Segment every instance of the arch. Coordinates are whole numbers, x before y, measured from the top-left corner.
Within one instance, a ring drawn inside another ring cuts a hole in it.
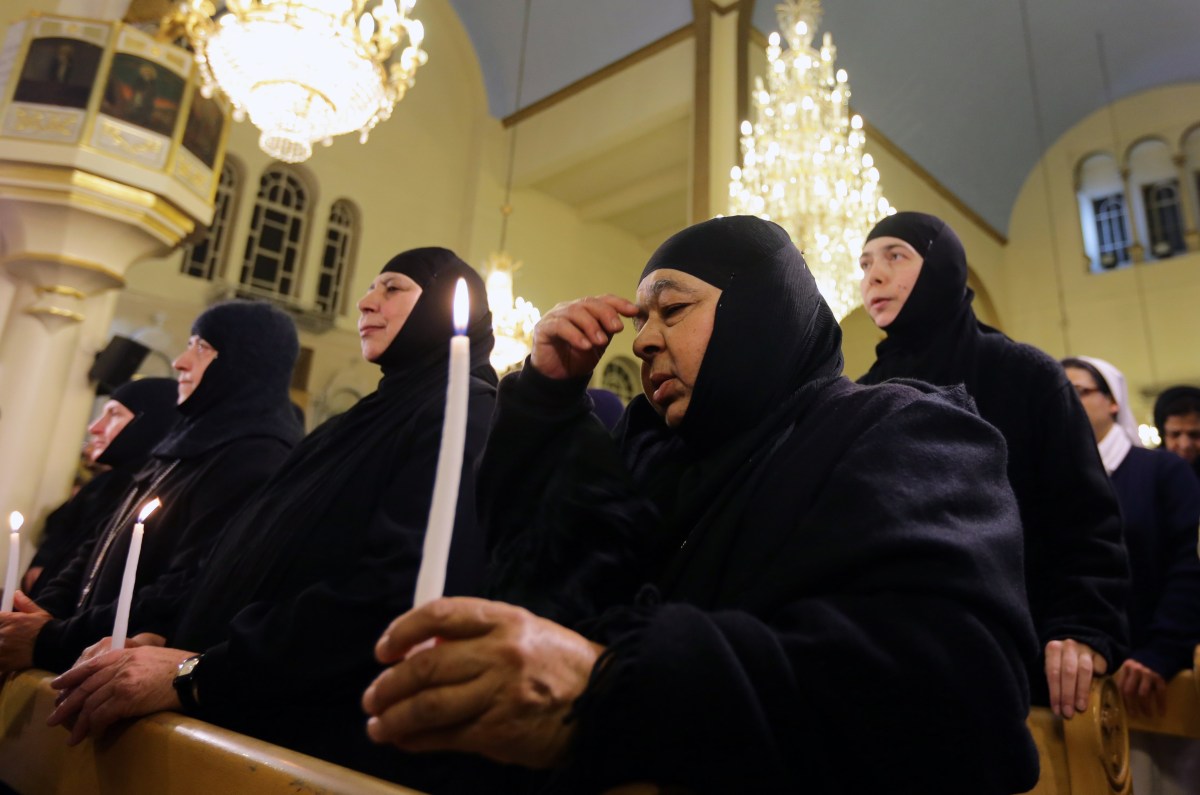
[[[315,192],[305,171],[282,163],[273,163],[264,170],[260,180],[239,281],[249,292],[286,298],[294,296],[298,288]]]
[[[342,197],[332,203],[327,221],[326,233],[318,277],[315,305],[317,310],[327,315],[335,315],[344,310],[346,280],[352,271],[357,249],[357,243],[361,236],[361,212],[351,200]]]
[[[1147,134],[1134,139],[1126,148],[1123,153],[1122,163],[1125,168],[1132,168],[1132,162],[1135,156],[1136,150],[1148,148],[1155,144],[1162,145],[1168,152],[1170,149],[1169,144],[1165,138],[1156,134]]]
[[[181,273],[210,281],[221,274],[226,263],[232,226],[236,217],[236,208],[244,182],[244,169],[234,156],[226,154],[219,177],[214,201],[212,221],[209,226],[198,233],[197,239],[185,246],[180,268]]]

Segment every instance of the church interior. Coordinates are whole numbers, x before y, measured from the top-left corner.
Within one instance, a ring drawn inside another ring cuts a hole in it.
[[[113,339],[137,342],[136,376],[173,377],[172,361],[187,345],[192,319],[216,301],[237,297],[268,301],[295,319],[302,349],[290,390],[309,431],[373,391],[380,374],[358,354],[357,302],[392,255],[417,246],[442,246],[501,283],[489,297],[498,325],[503,304],[512,329],[496,331],[510,368],[528,352],[528,317],[576,297],[612,293],[631,298],[646,260],[672,233],[713,216],[737,213],[730,176],[745,167],[746,121],[763,118],[762,83],[779,51],[777,5],[766,0],[429,0],[401,3],[422,24],[424,56],[388,114],[367,134],[339,134],[300,153],[263,149],[260,129],[218,93],[207,97],[191,53],[155,35],[161,22],[196,0],[7,0],[0,9],[0,434],[0,511],[21,510],[32,529],[68,494],[88,422],[100,404],[94,366]],[[1200,358],[1185,344],[1200,289],[1200,4],[1167,1],[1000,2],[824,0],[814,33],[830,42],[867,165],[889,207],[935,214],[953,227],[965,246],[979,319],[1055,357],[1099,356],[1123,371],[1144,441],[1156,446],[1152,405],[1173,384],[1200,384]],[[865,374],[884,336],[858,301],[839,317],[847,377]],[[592,381],[627,401],[642,390],[629,339],[616,338]],[[308,791],[400,792],[328,767],[308,768]],[[146,745],[226,742],[162,725],[138,728]],[[858,251],[842,252],[842,275],[857,296]],[[252,790],[223,789],[216,771],[205,791],[274,791],[279,782],[258,781]],[[182,750],[182,764],[204,768],[207,751]],[[1077,786],[1044,792],[1118,792],[1111,775],[1098,790]],[[788,229],[814,265],[821,247]],[[1200,706],[1194,715],[1171,718],[1200,737]],[[1072,739],[1047,722],[1047,748]],[[1047,769],[1068,781],[1066,756]],[[22,535],[20,556],[33,554],[33,535]],[[247,746],[252,759],[269,758],[269,748]],[[66,792],[42,779],[37,792]],[[250,4],[225,0],[215,11]]]

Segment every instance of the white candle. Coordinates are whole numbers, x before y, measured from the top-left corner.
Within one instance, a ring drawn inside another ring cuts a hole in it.
[[[23,523],[23,515],[17,511],[13,511],[9,516],[10,530],[10,542],[6,573],[2,597],[0,601],[0,612],[8,612],[13,610],[14,596],[19,576],[20,535],[19,531]]]
[[[127,559],[117,605],[117,609],[112,636],[111,649],[123,649],[125,645],[130,611],[137,569],[144,532],[144,521],[162,504],[158,498],[154,498],[145,504],[140,511],[132,533]]]
[[[450,342],[450,357],[446,407],[431,506],[423,547],[423,556],[416,583],[414,606],[420,606],[443,595],[449,553],[458,497],[465,442],[470,366],[470,348],[466,330],[469,314],[469,299],[465,280],[459,279],[456,287],[453,310],[455,333]]]

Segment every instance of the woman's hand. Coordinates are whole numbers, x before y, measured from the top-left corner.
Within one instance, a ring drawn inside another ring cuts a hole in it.
[[[593,371],[614,335],[624,328],[623,317],[633,318],[639,314],[638,306],[625,299],[611,294],[602,296],[585,298],[558,304],[539,321],[534,330],[531,357],[532,366],[543,375],[555,379],[565,379],[589,374]]]
[[[174,689],[174,678],[182,661],[193,656],[194,652],[154,646],[142,646],[107,652],[75,666],[51,682],[52,687],[67,694],[47,719],[49,726],[65,724],[72,729],[68,744],[75,745],[89,735],[97,736],[118,719],[137,717],[182,706]]]
[[[582,694],[602,647],[563,627],[508,604],[472,598],[443,598],[396,618],[377,644],[376,657],[390,666],[365,692],[362,703],[369,716],[368,733],[375,742],[393,744],[406,751],[452,750],[478,753],[500,762],[538,768],[551,767],[564,756],[574,728],[564,721],[574,701]],[[432,637],[438,644],[405,658],[409,650]]]

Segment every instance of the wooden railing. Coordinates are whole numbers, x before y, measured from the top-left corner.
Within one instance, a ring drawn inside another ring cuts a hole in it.
[[[0,780],[23,795],[99,795],[104,792],[125,795],[363,795],[416,795],[420,793],[308,756],[173,713],[158,713],[113,730],[100,741],[87,740],[74,748],[67,748],[64,729],[46,727],[45,721],[53,707],[55,692],[49,686],[50,674],[32,670],[0,680]]]
[[[1092,684],[1087,710],[1068,720],[1055,717],[1049,708],[1034,706],[1027,722],[1038,748],[1041,766],[1041,778],[1030,795],[1129,795],[1131,788],[1129,765],[1130,752],[1127,720],[1123,704],[1115,684],[1109,678],[1097,678]]]

